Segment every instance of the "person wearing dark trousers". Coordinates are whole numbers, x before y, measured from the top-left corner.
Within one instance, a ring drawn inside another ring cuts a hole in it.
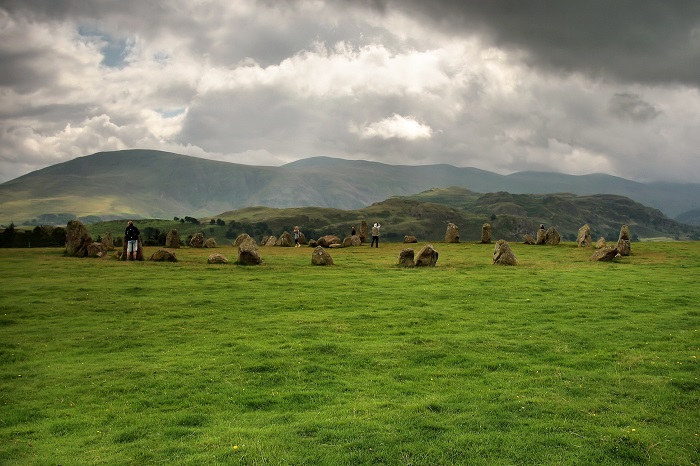
[[[372,229],[372,242],[370,246],[371,247],[375,245],[376,244],[377,249],[379,246],[380,227],[379,223],[375,223]]]

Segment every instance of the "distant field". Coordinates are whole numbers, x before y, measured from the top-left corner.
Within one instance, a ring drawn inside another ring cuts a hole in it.
[[[440,255],[437,268],[405,269],[395,266],[402,243],[331,250],[335,267],[311,267],[311,248],[261,248],[264,264],[256,267],[207,265],[207,256],[214,251],[236,260],[233,247],[179,250],[177,264],[66,258],[59,249],[0,249],[0,465],[142,465],[146,464],[341,465],[699,465],[700,453],[700,242],[633,243],[632,255],[613,263],[587,263],[592,251],[567,243],[552,247],[511,244],[522,265],[515,267],[491,266],[492,245],[433,243]]]

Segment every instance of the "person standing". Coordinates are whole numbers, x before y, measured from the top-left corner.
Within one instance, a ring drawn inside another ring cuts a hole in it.
[[[300,247],[300,230],[298,226],[295,226],[293,231],[295,244],[295,247]]]
[[[376,243],[376,247],[377,249],[379,244],[380,228],[380,224],[376,222],[373,226],[372,231],[372,241],[370,247],[374,246]]]
[[[137,256],[138,246],[138,241],[140,234],[139,230],[133,223],[133,221],[129,221],[125,230],[125,239],[127,242],[127,260],[136,260]]]
[[[355,226],[352,226],[351,232],[351,236],[355,236],[356,234],[356,230]]]

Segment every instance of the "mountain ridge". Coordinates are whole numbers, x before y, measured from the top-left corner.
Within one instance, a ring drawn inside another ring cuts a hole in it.
[[[351,210],[363,208],[394,196],[410,196],[434,188],[456,186],[482,193],[505,191],[514,194],[542,194],[558,192],[570,192],[577,195],[610,194],[622,195],[674,217],[700,207],[700,184],[641,183],[605,174],[580,175],[540,172],[524,172],[502,175],[471,167],[456,167],[445,164],[415,166],[387,164],[362,160],[348,160],[322,156],[295,161],[279,167],[257,166],[210,160],[162,151],[136,149],[91,154],[35,171],[0,185],[0,223],[36,224],[40,219],[55,216],[71,216],[93,218],[169,218],[186,215],[202,217],[251,206],[290,207],[328,207]]]

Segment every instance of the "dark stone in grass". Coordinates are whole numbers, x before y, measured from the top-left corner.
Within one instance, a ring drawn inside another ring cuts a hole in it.
[[[334,235],[327,235],[318,239],[317,242],[318,246],[322,247],[323,248],[327,248],[331,246],[333,244],[341,244],[341,242],[340,238]]]
[[[88,245],[92,243],[93,241],[84,225],[80,221],[72,220],[67,223],[66,232],[66,237],[65,252],[67,256],[80,257],[86,257],[88,254]]]
[[[585,223],[578,231],[577,239],[577,243],[579,247],[588,247],[592,245],[591,230],[589,225]]]
[[[491,232],[492,226],[488,223],[486,223],[482,225],[481,243],[484,244],[490,244],[491,242]]]
[[[459,234],[459,229],[457,225],[452,222],[448,223],[445,235],[445,243],[460,243]]]
[[[214,253],[209,256],[207,262],[209,264],[226,264],[228,263],[228,259],[224,256],[223,255],[218,253]]]
[[[312,265],[323,266],[334,265],[332,257],[325,251],[323,247],[317,246],[312,253],[312,257],[311,261]]]
[[[248,240],[255,242],[255,240],[250,236],[246,233],[242,233],[234,240],[233,245],[234,247],[238,247],[243,241]]]
[[[404,236],[403,243],[417,243],[418,241],[416,237],[411,235],[406,235],[408,236]]]
[[[536,244],[536,240],[532,235],[528,234],[526,234],[523,239],[523,243],[528,245],[532,245]]]
[[[216,240],[213,238],[209,238],[205,240],[204,245],[205,248],[216,248],[217,246]]]
[[[408,248],[401,251],[398,258],[398,266],[411,267],[415,266],[414,259],[414,249]]]
[[[438,252],[434,249],[432,245],[428,244],[423,247],[418,253],[415,259],[415,266],[435,266],[438,259]]]
[[[546,241],[545,239],[546,244],[551,245],[557,245],[560,243],[561,239],[559,232],[553,227],[550,227],[546,232]]]
[[[180,248],[180,238],[178,233],[176,229],[171,229],[166,236],[166,245],[165,243],[166,248],[174,249],[179,248]]]
[[[198,248],[202,248],[204,245],[204,237],[203,233],[199,232],[194,235],[191,239],[189,243],[190,247]]]
[[[363,243],[358,235],[353,235],[345,238],[342,243],[343,247],[359,246]]]
[[[87,253],[88,257],[95,258],[101,258],[107,256],[107,249],[102,243],[94,242],[87,246]]]
[[[276,246],[285,247],[291,247],[295,244],[290,233],[286,231],[278,238],[278,239],[275,244]]]
[[[590,256],[589,261],[611,261],[617,257],[618,257],[618,253],[617,249],[610,246],[606,246],[602,248],[597,250]]]
[[[623,256],[627,256],[631,254],[631,240],[629,227],[626,225],[622,225],[620,232],[618,241],[617,246],[618,253]]]
[[[257,244],[255,242],[252,238],[248,237],[248,238],[243,240],[238,246],[238,264],[243,265],[258,265],[262,263],[262,261]]]

